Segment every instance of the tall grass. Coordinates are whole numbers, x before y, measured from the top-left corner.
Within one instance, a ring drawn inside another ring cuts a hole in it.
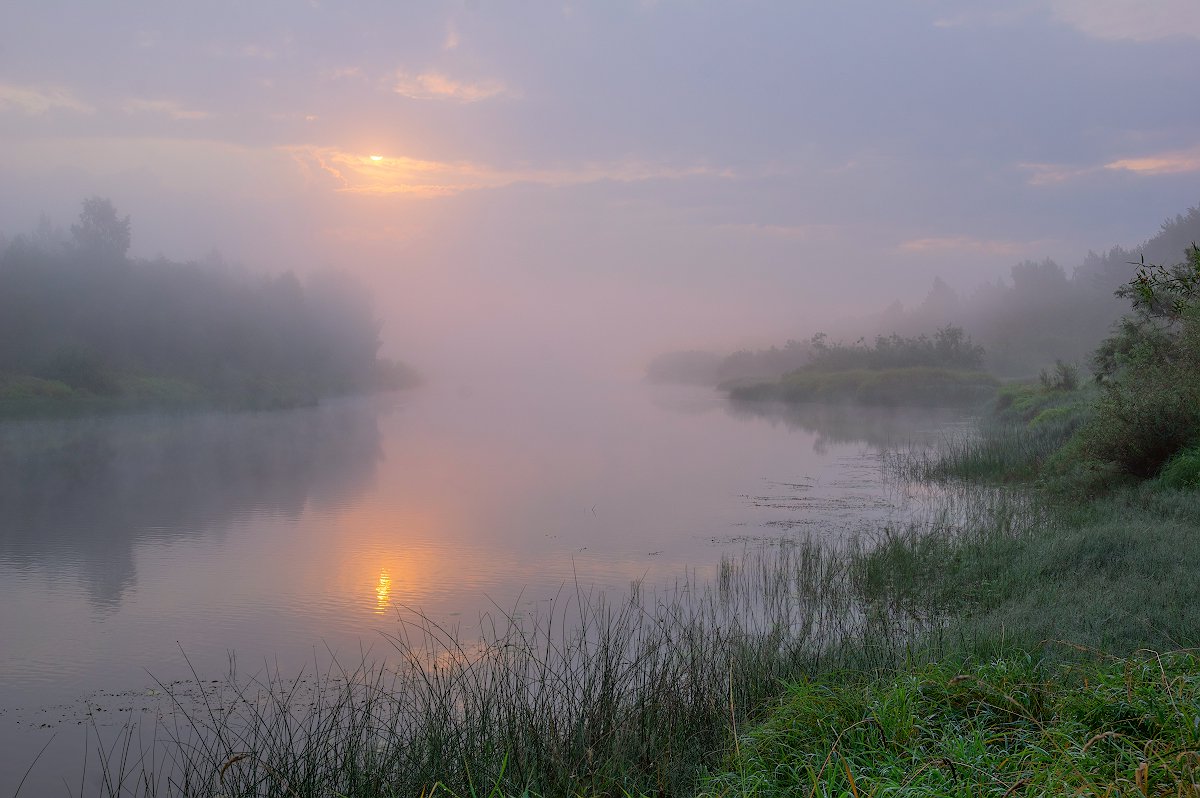
[[[419,617],[408,621],[391,641],[395,652],[388,662],[326,669],[314,684],[276,674],[204,687],[198,701],[179,696],[175,724],[156,728],[145,749],[130,734],[129,756],[110,758],[103,793],[109,795],[327,796],[536,794],[541,795],[691,795],[706,772],[720,764],[731,744],[735,727],[754,721],[788,681],[852,657],[857,667],[888,668],[903,651],[908,629],[865,612],[852,589],[847,557],[815,543],[802,541],[747,551],[743,556],[723,560],[711,584],[694,577],[667,590],[651,591],[636,584],[619,600],[578,588],[563,591],[550,610],[534,617],[498,612],[484,618],[478,640]]]
[[[1003,386],[993,404],[992,413],[980,422],[978,429],[946,437],[934,447],[890,452],[888,461],[892,471],[902,479],[932,482],[960,481],[979,483],[1017,483],[1030,482],[1043,475],[1043,467],[1052,461],[1092,415],[1091,401],[1096,393],[1092,388],[1073,391],[1041,390],[1032,385],[1017,383]]]

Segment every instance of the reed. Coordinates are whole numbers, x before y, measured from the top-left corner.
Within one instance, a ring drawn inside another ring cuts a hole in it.
[[[889,667],[902,650],[905,631],[862,610],[852,590],[847,556],[811,541],[792,541],[723,559],[711,583],[692,576],[666,590],[636,584],[618,599],[577,586],[562,591],[550,609],[536,616],[497,611],[483,617],[477,636],[444,627],[429,618],[410,616],[391,640],[394,655],[378,663],[363,661],[346,670],[335,661],[311,681],[273,673],[208,685],[197,675],[200,701],[179,697],[172,723],[156,726],[146,745],[130,731],[123,757],[106,757],[105,795],[346,796],[410,795],[691,795],[706,772],[720,765],[732,743],[734,728],[757,720],[787,682],[853,657],[858,666]]]

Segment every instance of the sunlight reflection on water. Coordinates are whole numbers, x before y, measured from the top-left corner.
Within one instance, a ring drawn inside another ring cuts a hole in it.
[[[623,592],[635,581],[667,585],[711,574],[722,554],[752,541],[799,535],[846,536],[921,504],[923,497],[885,483],[880,450],[928,438],[956,419],[940,414],[729,406],[711,391],[594,385],[567,395],[483,390],[328,402],[321,408],[276,413],[36,422],[0,426],[0,663],[0,742],[19,755],[0,771],[0,794],[50,733],[79,727],[84,720],[117,723],[145,711],[156,684],[224,676],[231,657],[297,671],[334,652],[384,652],[402,614],[413,612],[468,631],[486,612],[531,612],[572,583]],[[48,755],[58,766],[77,767],[78,749],[58,742]]]

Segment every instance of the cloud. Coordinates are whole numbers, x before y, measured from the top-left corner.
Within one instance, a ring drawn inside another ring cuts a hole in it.
[[[703,166],[676,167],[633,161],[583,165],[571,168],[526,168],[502,169],[466,161],[433,161],[401,156],[350,153],[333,147],[290,146],[279,148],[291,156],[312,179],[327,179],[336,191],[368,195],[408,195],[418,197],[450,196],[464,192],[498,188],[524,183],[556,187],[603,182],[619,182],[628,183],[659,179],[672,180],[698,176],[731,177],[731,172]]]
[[[360,66],[344,66],[323,70],[322,77],[327,80],[334,81],[346,79],[363,79],[366,75]]]
[[[1020,23],[1036,12],[1028,1],[1020,2],[1014,0],[1010,1],[998,6],[982,6],[956,10],[952,13],[934,19],[933,25],[938,28],[1005,27]]]
[[[745,223],[724,223],[716,225],[716,229],[720,230],[760,236],[801,240],[809,240],[820,237],[826,237],[839,233],[841,229],[838,225],[822,224],[794,225],[771,224],[749,222]]]
[[[978,238],[962,235],[955,236],[937,236],[912,239],[902,242],[898,247],[901,251],[913,253],[952,253],[1002,255],[1019,255],[1030,250],[1032,243]]]
[[[1200,172],[1200,144],[1189,149],[1167,152],[1141,157],[1123,158],[1104,164],[1103,168],[1107,170],[1132,172],[1143,175],[1162,175]]]
[[[1022,23],[1028,20],[1050,18],[1093,38],[1108,40],[1150,41],[1178,36],[1200,38],[1200,4],[1193,0],[1155,0],[1151,3],[1144,0],[1008,0],[1000,4],[984,4],[954,11],[935,18],[932,23],[939,28],[1006,27]]]
[[[401,71],[396,74],[392,90],[400,95],[414,99],[440,99],[468,103],[476,102],[500,96],[513,96],[513,92],[501,81],[492,79],[476,82],[464,82],[455,80],[439,72],[430,70],[414,75]]]
[[[1143,0],[1050,0],[1050,7],[1054,18],[1073,27],[1094,38],[1113,40],[1128,39],[1138,41],[1148,41],[1176,36],[1181,36],[1200,39],[1200,4],[1193,0],[1156,0],[1150,3]]]
[[[12,110],[28,115],[39,115],[58,109],[73,111],[81,113],[92,113],[94,108],[78,100],[69,90],[59,87],[36,88],[29,86],[20,86],[9,84],[0,84],[0,111]]]
[[[447,26],[447,33],[443,43],[443,49],[449,51],[457,49],[460,43],[460,38],[457,27],[452,19]]]
[[[122,110],[131,114],[146,113],[163,114],[175,120],[195,120],[206,119],[212,116],[209,112],[185,108],[175,101],[165,100],[152,100],[132,98],[122,103]]]
[[[1029,184],[1036,186],[1056,185],[1100,172],[1129,172],[1140,175],[1151,176],[1182,174],[1200,172],[1200,144],[1193,147],[1150,154],[1115,158],[1100,164],[1090,165],[1080,165],[1045,163],[1021,163],[1020,168],[1030,172]]]
[[[1017,165],[1021,169],[1031,173],[1027,183],[1034,186],[1056,185],[1096,172],[1098,167],[1083,167],[1072,165],[1038,162],[1025,162]]]

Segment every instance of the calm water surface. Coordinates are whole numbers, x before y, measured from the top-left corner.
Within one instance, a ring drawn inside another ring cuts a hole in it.
[[[76,793],[97,774],[81,775],[85,730],[116,728],[141,713],[153,713],[159,682],[225,677],[234,656],[242,672],[266,666],[298,674],[335,654],[350,661],[387,655],[386,639],[403,613],[416,611],[469,633],[484,610],[532,611],[568,583],[624,591],[632,580],[669,583],[688,573],[709,574],[722,556],[752,542],[792,535],[844,536],[912,510],[917,499],[881,477],[882,448],[926,439],[958,421],[948,416],[810,408],[789,411],[731,407],[711,391],[614,384],[430,390],[388,397],[329,402],[319,408],[279,413],[0,423],[0,796],[12,795],[25,769],[53,737],[21,794]]]

